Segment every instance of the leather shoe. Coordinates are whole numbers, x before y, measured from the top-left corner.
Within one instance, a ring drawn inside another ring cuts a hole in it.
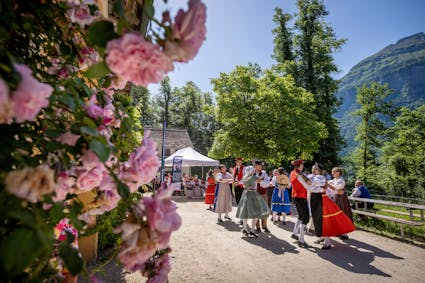
[[[348,240],[349,238],[349,236],[347,235],[342,235],[338,237],[343,240]]]
[[[258,238],[258,235],[255,233],[251,231],[250,231],[249,235],[254,236],[252,237]]]
[[[260,228],[256,228],[255,232],[258,234],[261,233],[261,229]]]
[[[263,232],[270,233],[270,230],[266,227],[262,229],[265,231]]]
[[[224,221],[220,218],[218,218],[218,222],[222,222]]]
[[[304,248],[310,248],[310,246],[305,242],[298,242],[298,246]]]
[[[322,246],[322,248],[320,249],[324,250],[331,249],[332,246],[330,245],[324,246],[326,245]]]
[[[224,218],[230,221],[233,220],[229,217],[227,216]]]
[[[291,238],[297,240],[299,239],[298,235],[294,234],[291,234]]]
[[[243,231],[242,229],[242,233],[246,236],[250,235],[249,234],[248,231],[244,229]]]

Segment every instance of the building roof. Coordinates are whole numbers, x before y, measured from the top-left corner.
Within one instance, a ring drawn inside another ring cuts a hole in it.
[[[183,148],[188,147],[193,147],[193,144],[188,133],[186,129],[181,129],[167,128],[166,135],[166,157],[172,154],[176,151]],[[158,128],[144,127],[144,131],[149,130],[151,131],[150,137],[158,144],[158,154],[161,155],[162,143],[162,128]]]

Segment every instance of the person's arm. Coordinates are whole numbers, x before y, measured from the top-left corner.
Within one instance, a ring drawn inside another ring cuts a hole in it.
[[[354,188],[353,193],[352,191],[351,197],[360,197],[361,193],[360,189],[358,188]]]
[[[337,178],[339,179],[335,179],[331,180],[328,184],[328,188],[329,187],[333,190],[338,191],[343,190],[345,187],[345,182],[343,178]]]
[[[298,181],[305,187],[303,188],[305,188],[310,191],[314,190],[313,189],[313,186],[312,186],[306,182],[302,176],[298,175],[297,176]]]

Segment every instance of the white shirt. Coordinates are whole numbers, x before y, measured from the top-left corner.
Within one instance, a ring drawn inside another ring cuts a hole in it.
[[[326,178],[322,175],[317,175],[311,174],[307,177],[311,180],[312,184],[310,185],[307,184],[307,185],[306,189],[313,193],[322,193],[324,189],[323,187],[326,185]]]

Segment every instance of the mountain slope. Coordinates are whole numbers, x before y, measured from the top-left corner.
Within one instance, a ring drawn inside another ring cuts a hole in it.
[[[396,44],[392,44],[386,47],[377,53],[363,60],[353,67],[348,74],[341,79],[337,97],[343,100],[343,102],[335,116],[339,120],[340,124],[341,134],[347,143],[347,147],[342,152],[343,155],[350,152],[355,146],[354,140],[356,120],[348,114],[358,107],[356,100],[356,88],[360,87],[364,84],[369,84],[374,81],[382,83],[387,83],[394,92],[389,98],[395,105],[413,108],[425,103],[425,33],[418,33],[400,40]]]

